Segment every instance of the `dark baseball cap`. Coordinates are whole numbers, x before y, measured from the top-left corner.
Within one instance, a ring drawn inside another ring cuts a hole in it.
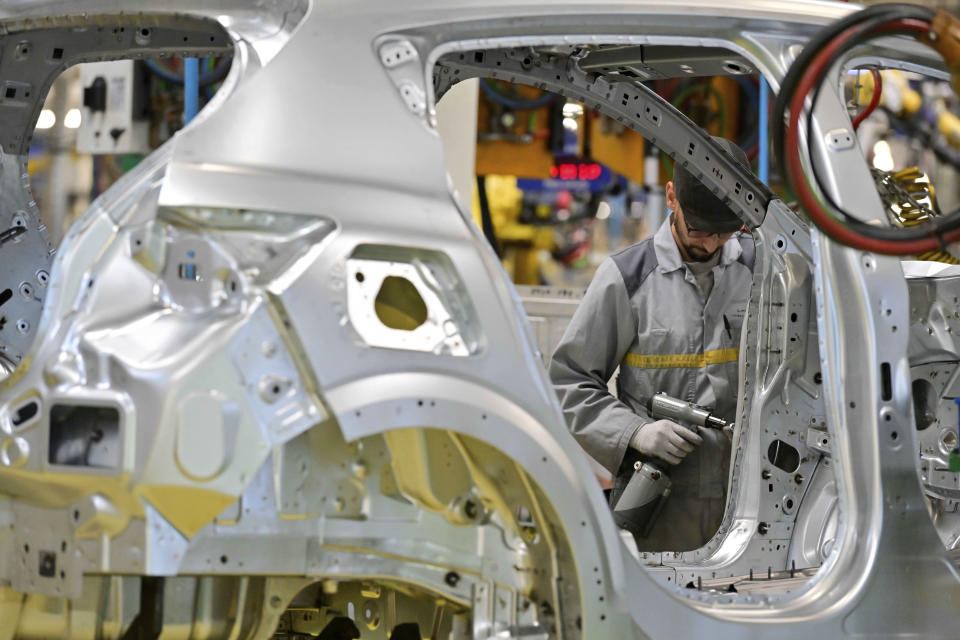
[[[691,228],[708,232],[723,233],[735,231],[743,226],[743,221],[706,186],[680,165],[676,164],[674,168],[673,179],[674,190],[683,212],[684,219]],[[751,170],[746,154],[738,145],[722,137],[712,136],[714,140],[739,164],[745,168]]]

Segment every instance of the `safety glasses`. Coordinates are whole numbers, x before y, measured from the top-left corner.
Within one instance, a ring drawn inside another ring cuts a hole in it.
[[[709,238],[716,235],[719,238],[728,238],[733,235],[734,231],[726,232],[715,232],[699,230],[692,227],[684,220],[687,233],[690,238],[696,238],[700,239]]]

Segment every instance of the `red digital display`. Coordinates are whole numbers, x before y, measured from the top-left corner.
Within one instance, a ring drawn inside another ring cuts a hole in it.
[[[550,177],[562,180],[595,180],[601,176],[603,169],[601,165],[597,163],[561,163],[550,168]]]

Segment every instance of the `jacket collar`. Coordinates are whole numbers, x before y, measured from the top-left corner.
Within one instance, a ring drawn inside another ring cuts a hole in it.
[[[672,272],[683,267],[683,261],[679,249],[673,236],[671,226],[672,212],[661,225],[654,235],[653,242],[659,270],[664,273]],[[721,247],[720,265],[727,265],[737,260],[742,255],[742,249],[739,239],[739,234],[735,234]]]

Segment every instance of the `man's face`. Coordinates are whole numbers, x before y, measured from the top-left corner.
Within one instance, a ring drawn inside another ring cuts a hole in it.
[[[679,202],[676,197],[672,182],[668,182],[665,189],[668,208],[674,211],[673,222],[673,235],[683,257],[685,261],[708,261],[732,236],[734,232],[718,233],[705,232],[691,228],[686,222]]]

